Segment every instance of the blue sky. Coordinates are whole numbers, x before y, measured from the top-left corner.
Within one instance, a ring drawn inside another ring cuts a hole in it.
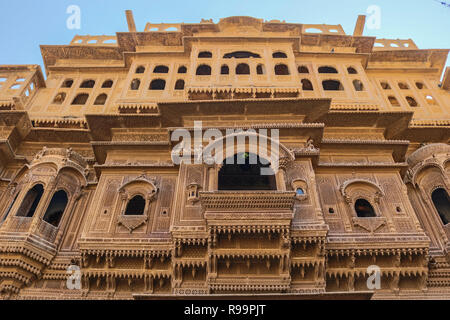
[[[0,38],[2,45],[0,52],[0,64],[43,64],[39,48],[39,44],[68,44],[75,34],[86,35],[113,35],[118,31],[128,31],[124,12],[127,8],[133,10],[138,31],[143,31],[146,23],[176,22],[197,23],[202,19],[213,19],[215,23],[221,18],[229,16],[244,15],[270,20],[276,19],[294,23],[341,24],[348,35],[352,33],[358,14],[366,14],[368,6],[377,5],[381,10],[381,29],[365,29],[365,35],[383,38],[403,39],[412,38],[421,49],[430,48],[450,48],[450,9],[433,0],[318,0],[159,0],[130,0],[126,1],[108,0],[19,0],[12,1],[0,0]],[[78,5],[81,10],[81,30],[70,30],[65,26],[69,16],[66,12],[69,5]],[[450,60],[446,64],[450,66]]]

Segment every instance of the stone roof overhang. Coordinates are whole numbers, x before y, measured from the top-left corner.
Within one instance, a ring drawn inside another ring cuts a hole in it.
[[[242,115],[244,116],[265,114],[268,118],[272,115],[301,115],[305,116],[303,123],[311,123],[316,122],[319,118],[324,116],[330,109],[331,99],[313,99],[294,98],[290,99],[258,99],[236,100],[210,100],[177,102],[162,102],[158,104],[162,120],[163,127],[183,127],[183,120],[182,116],[199,116],[198,121],[203,116],[214,115],[218,116],[223,115]]]
[[[171,149],[171,145],[169,141],[137,141],[139,142],[131,141],[92,141],[91,145],[95,155],[97,162],[101,164],[105,163],[108,151],[113,150],[130,151],[134,151],[137,149],[142,151],[143,150],[155,152],[163,152],[166,154],[170,154]]]
[[[445,66],[448,54],[450,50],[448,49],[429,49],[423,50],[417,49],[409,49],[407,50],[396,50],[382,51],[382,50],[373,52],[370,56],[368,67],[370,71],[372,68],[376,69],[376,62],[384,63],[379,68],[384,70],[392,68],[397,69],[399,67],[394,65],[386,67],[385,63],[389,62],[393,63],[397,62],[402,63],[411,63],[420,62],[424,64],[426,68],[433,68],[437,69],[439,74],[441,74]],[[407,65],[402,65],[400,69],[408,69]]]
[[[358,150],[370,151],[368,150],[379,151],[384,150],[388,151],[392,150],[392,154],[395,162],[397,163],[392,163],[392,165],[397,165],[401,162],[405,162],[405,156],[410,142],[405,140],[370,140],[338,139],[323,139],[320,144],[322,150],[326,150],[327,147],[334,147],[341,148],[345,146],[350,148],[353,150]],[[362,166],[365,164],[361,164]]]
[[[4,133],[0,141],[0,162],[8,162],[14,159],[17,160],[24,160],[24,158],[16,155],[15,151],[19,145],[22,140],[26,137],[29,132],[31,128],[31,124],[28,115],[25,111],[0,111],[0,127]]]
[[[394,137],[397,139],[405,139],[415,143],[426,143],[437,142],[450,143],[450,126],[418,126],[412,125],[405,130],[399,133]]]
[[[72,143],[88,143],[92,140],[90,130],[86,129],[62,128],[40,127],[32,128],[32,129],[26,138],[26,142],[49,142]]]
[[[301,45],[318,46],[345,47],[356,47],[356,53],[371,53],[376,39],[375,37],[345,35],[318,34],[307,34],[303,33],[301,36]]]
[[[386,139],[390,139],[394,138],[398,139],[398,135],[402,132],[407,129],[410,122],[413,116],[413,112],[401,111],[379,111],[376,110],[372,111],[331,111],[317,120],[320,122],[324,122],[326,126],[335,127],[360,127],[385,128],[384,135]]]
[[[118,60],[123,61],[123,51],[120,47],[102,46],[84,46],[62,45],[41,45],[40,48],[46,70],[48,71],[50,66],[54,66],[58,59],[80,59],[109,60]]]

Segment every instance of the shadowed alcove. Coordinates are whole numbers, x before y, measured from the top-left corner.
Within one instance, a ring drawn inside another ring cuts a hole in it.
[[[231,157],[224,160],[223,165],[219,173],[218,186],[219,190],[227,191],[228,190],[277,190],[275,175],[261,175],[261,168],[270,168],[270,163],[267,161],[261,161],[260,157],[256,155],[247,153],[239,153]],[[251,161],[255,159],[257,161]]]

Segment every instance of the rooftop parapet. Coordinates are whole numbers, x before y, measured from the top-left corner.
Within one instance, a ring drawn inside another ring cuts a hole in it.
[[[83,35],[76,35],[72,40],[70,44],[71,45],[81,45],[86,46],[84,45],[106,46],[117,46],[117,37],[115,36],[102,35],[98,36]]]

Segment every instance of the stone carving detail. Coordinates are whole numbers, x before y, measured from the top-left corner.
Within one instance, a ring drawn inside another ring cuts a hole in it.
[[[386,225],[386,218],[384,217],[368,218],[363,218],[353,217],[352,219],[354,226],[358,226],[372,234],[376,232],[381,227]]]

